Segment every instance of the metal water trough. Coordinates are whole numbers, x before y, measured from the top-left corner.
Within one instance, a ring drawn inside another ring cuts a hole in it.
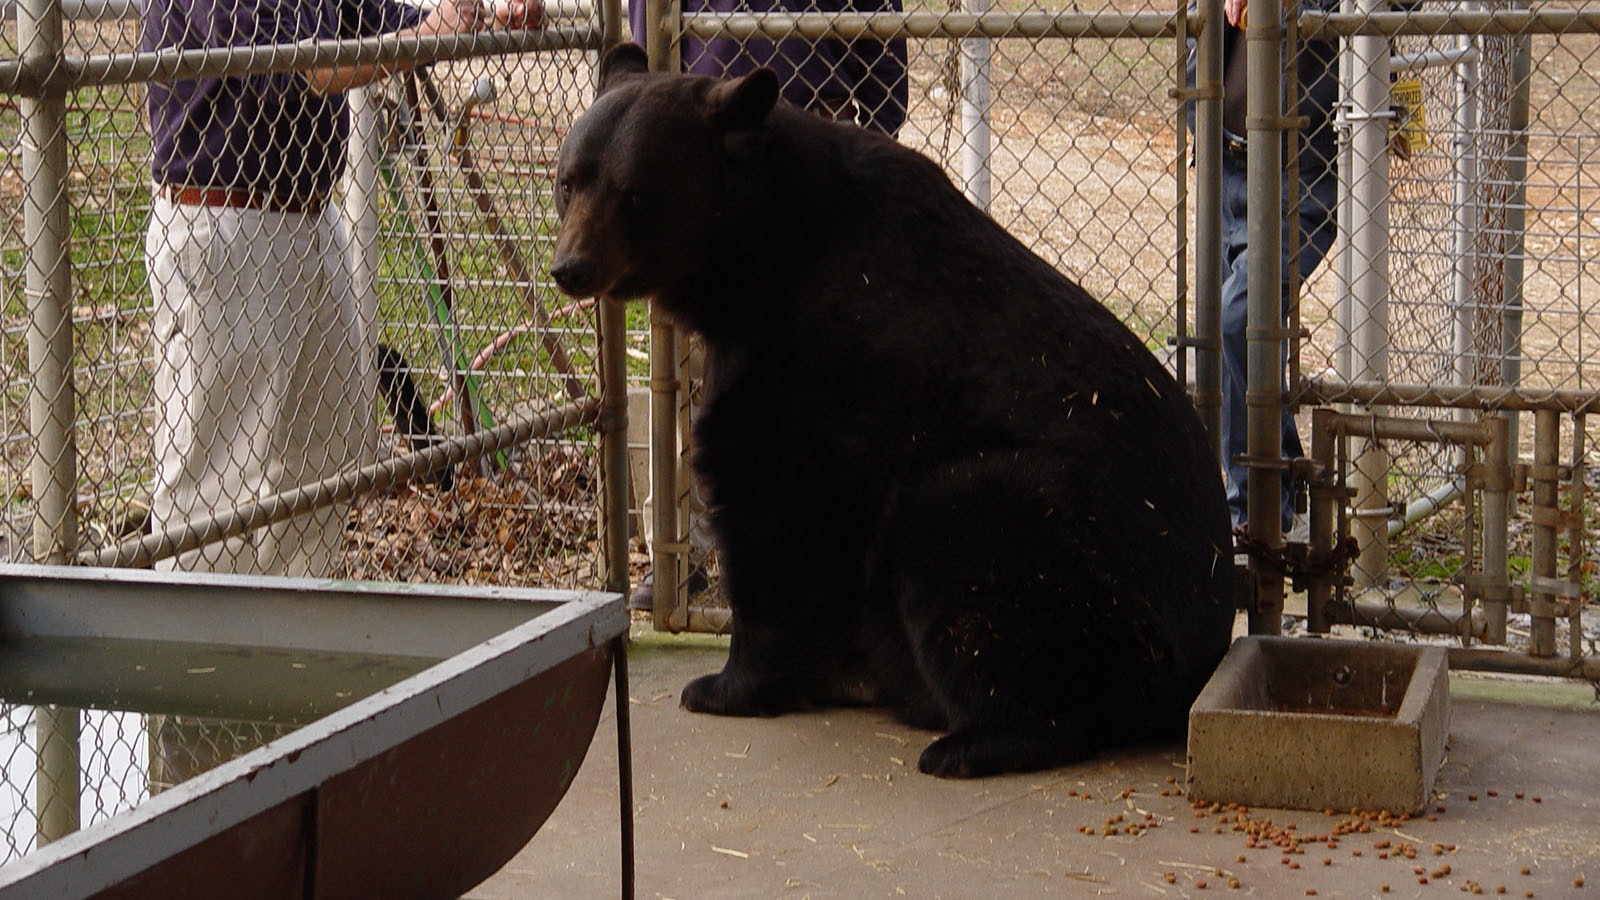
[[[623,894],[632,894],[631,783],[628,769],[625,640],[629,618],[619,595],[505,588],[464,588],[0,565],[0,694],[7,701],[306,723],[283,737],[0,868],[0,899],[42,897],[196,898],[457,897],[489,877],[527,843],[565,794],[593,738],[614,672],[619,741]]]

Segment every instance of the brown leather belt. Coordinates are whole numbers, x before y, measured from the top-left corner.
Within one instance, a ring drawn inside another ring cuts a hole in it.
[[[326,204],[325,198],[319,196],[306,198],[287,198],[248,190],[225,188],[207,188],[177,185],[169,185],[164,188],[165,195],[174,203],[181,205],[239,208],[282,213],[315,215],[320,213]]]

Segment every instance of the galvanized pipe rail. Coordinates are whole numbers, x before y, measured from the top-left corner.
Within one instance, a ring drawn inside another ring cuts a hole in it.
[[[1324,404],[1352,403],[1368,406],[1400,406],[1445,408],[1490,411],[1498,410],[1519,412],[1546,409],[1577,415],[1600,411],[1600,391],[1563,390],[1494,385],[1457,384],[1453,385],[1366,381],[1352,381],[1319,376],[1300,379],[1294,399],[1303,404],[1319,403]]]
[[[1203,28],[1205,17],[1196,13],[1033,12],[1023,13],[991,12],[978,14],[961,12],[883,12],[879,13],[683,13],[681,34],[698,38],[764,39],[803,38],[809,40],[836,38],[847,40],[868,37],[884,40],[895,38],[1078,38],[1170,38],[1179,35],[1179,23],[1186,20],[1195,34]]]
[[[539,30],[489,30],[473,34],[401,38],[384,37],[260,46],[244,56],[229,48],[72,56],[66,53],[47,57],[0,61],[0,93],[34,97],[47,92],[161,80],[181,80],[210,76],[256,74],[299,70],[313,67],[408,62],[426,63],[461,60],[526,52],[600,48],[603,34],[598,26],[560,26]]]
[[[109,567],[138,567],[309,512],[422,477],[469,459],[476,459],[544,437],[561,434],[577,427],[601,423],[602,401],[593,397],[541,413],[516,419],[496,427],[441,442],[434,446],[326,478],[198,519],[187,521],[169,530],[103,548],[80,551],[75,560],[78,565]],[[608,428],[616,429],[614,409]],[[614,511],[606,522],[618,521]]]
[[[1517,10],[1506,9],[1494,11],[1470,10],[1438,11],[1376,12],[1368,14],[1304,12],[1299,16],[1300,33],[1308,39],[1361,35],[1379,36],[1469,34],[1600,34],[1600,11],[1564,9]]]
[[[1559,409],[1541,408],[1536,411],[1535,456],[1532,465],[1515,465],[1509,444],[1509,415],[1491,411],[1478,421],[1400,419],[1320,408],[1313,412],[1313,472],[1310,540],[1312,557],[1332,551],[1337,536],[1349,533],[1348,491],[1336,482],[1348,459],[1347,438],[1445,443],[1479,448],[1483,460],[1467,469],[1465,495],[1483,497],[1481,570],[1462,579],[1463,611],[1457,618],[1436,609],[1409,610],[1367,601],[1333,602],[1332,593],[1339,578],[1316,578],[1307,586],[1308,622],[1313,631],[1325,632],[1331,624],[1346,624],[1450,635],[1497,645],[1506,644],[1508,611],[1523,606],[1524,590],[1509,583],[1507,533],[1510,494],[1522,474],[1532,483],[1532,556],[1525,605],[1532,624],[1528,652],[1452,649],[1450,659],[1452,668],[1578,678],[1600,682],[1600,657],[1584,656],[1581,631],[1582,569],[1586,558],[1582,512],[1585,495],[1583,421],[1578,414],[1570,463],[1559,463]],[[1569,641],[1563,656],[1557,646],[1555,627],[1559,618],[1568,619]],[[1569,539],[1565,572],[1558,571],[1557,540],[1563,530]],[[1565,510],[1559,501],[1563,483],[1569,498]],[[1468,549],[1473,545],[1469,515]],[[1481,601],[1483,616],[1472,607]]]

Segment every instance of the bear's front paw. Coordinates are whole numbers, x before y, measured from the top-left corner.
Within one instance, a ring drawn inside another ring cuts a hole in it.
[[[724,672],[698,678],[690,682],[683,691],[681,697],[681,707],[693,712],[730,716],[773,716],[789,710],[793,704],[784,704],[764,692],[756,690],[748,680],[740,676]]]
[[[919,759],[918,769],[926,774],[947,778],[972,778],[1008,772],[1024,772],[1053,768],[1086,758],[1092,754],[1087,745],[1073,735],[1059,730],[1002,730],[966,729],[954,732],[935,741],[927,747]]]

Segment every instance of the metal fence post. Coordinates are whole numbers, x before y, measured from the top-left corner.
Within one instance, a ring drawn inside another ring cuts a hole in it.
[[[38,96],[18,98],[22,124],[26,293],[30,316],[28,333],[30,425],[34,440],[30,471],[36,507],[33,524],[34,558],[44,564],[68,564],[76,548],[76,450],[74,441],[73,336],[71,315],[70,204],[66,202],[69,166],[65,92],[51,81],[61,66],[64,49],[63,13],[57,0],[29,0],[18,7],[18,39],[23,64],[43,87]],[[79,828],[79,710],[65,707],[43,707],[36,709],[38,841],[42,846]]]
[[[624,301],[606,297],[599,302],[600,377],[601,385],[599,428],[602,485],[601,492],[601,557],[603,582],[607,591],[627,594],[630,588],[628,544],[629,485],[627,399],[626,314]],[[601,20],[603,53],[621,41],[621,8],[619,0],[602,0],[597,8]],[[620,642],[615,651],[621,656],[626,650]]]
[[[1247,386],[1248,525],[1252,538],[1271,548],[1282,544],[1280,513],[1282,435],[1281,431],[1283,314],[1281,245],[1283,157],[1282,148],[1282,41],[1284,12],[1278,0],[1249,0],[1247,11],[1247,177],[1248,245],[1259,250],[1248,257]],[[1284,590],[1282,577],[1251,558],[1256,600],[1250,612],[1250,632],[1258,634],[1280,633]]]
[[[1195,109],[1194,146],[1195,188],[1195,273],[1194,344],[1195,350],[1194,401],[1214,448],[1221,452],[1221,316],[1223,269],[1221,166],[1222,141],[1221,128],[1223,5],[1221,0],[1202,0],[1200,7],[1204,23],[1197,37],[1196,75],[1193,90]],[[1179,371],[1180,379],[1188,374]]]
[[[1534,413],[1534,465],[1530,474],[1531,487],[1532,544],[1530,558],[1528,609],[1531,617],[1530,655],[1541,657],[1553,656],[1556,651],[1555,618],[1559,591],[1562,601],[1567,599],[1567,583],[1557,581],[1557,546],[1558,528],[1561,523],[1559,462],[1560,454],[1559,411],[1541,408]],[[1581,597],[1573,590],[1570,598],[1576,602]]]
[[[960,42],[960,77],[963,145],[961,154],[963,191],[972,204],[986,211],[990,209],[992,140],[990,122],[992,95],[990,74],[992,42],[987,36],[965,37]],[[990,11],[990,0],[962,0],[963,8],[976,16]]]
[[[1483,453],[1482,548],[1482,569],[1481,591],[1486,625],[1485,640],[1493,645],[1505,645],[1507,636],[1507,616],[1510,598],[1508,533],[1512,480],[1511,465],[1515,450],[1511,445],[1511,419],[1514,413],[1497,412],[1485,415],[1485,424],[1489,431],[1489,441]]]
[[[1380,36],[1357,36],[1350,39],[1349,121],[1352,169],[1348,183],[1353,218],[1347,237],[1350,255],[1351,351],[1349,379],[1382,383],[1387,378],[1387,357],[1390,339],[1388,325],[1389,159],[1390,91],[1389,84],[1390,52],[1388,39]],[[1353,531],[1361,549],[1355,574],[1359,588],[1379,584],[1387,567],[1388,521],[1392,512],[1387,489],[1389,457],[1381,441],[1367,441],[1355,461],[1353,478],[1355,517]],[[1357,0],[1357,12],[1368,14],[1385,10],[1388,0]],[[1374,414],[1382,413],[1379,407],[1370,408]]]
[[[377,112],[380,87],[370,86],[348,92],[350,135],[347,166],[344,178],[344,202],[341,207],[351,241],[348,262],[351,273],[351,285],[356,292],[359,318],[364,330],[362,352],[370,355],[366,371],[375,375],[377,368],[377,346],[379,327],[377,319],[380,222],[379,218],[381,138],[378,132]],[[375,396],[376,377],[370,384],[361,386],[365,396]]]
[[[1502,385],[1521,385],[1527,207],[1528,156],[1529,150],[1531,37],[1525,34],[1510,36],[1509,85],[1511,89],[1508,107],[1505,171],[1507,194],[1504,215],[1504,244],[1502,255],[1500,376]],[[1513,413],[1509,424],[1511,446],[1519,446],[1520,417]]]

